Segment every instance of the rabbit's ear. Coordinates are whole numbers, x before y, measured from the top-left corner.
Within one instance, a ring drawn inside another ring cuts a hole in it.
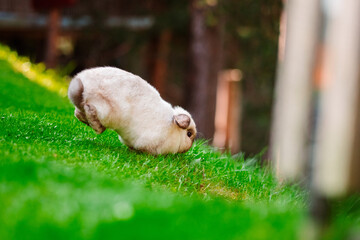
[[[190,123],[190,117],[184,114],[179,114],[174,116],[174,121],[179,127],[183,129],[187,129],[189,127]]]

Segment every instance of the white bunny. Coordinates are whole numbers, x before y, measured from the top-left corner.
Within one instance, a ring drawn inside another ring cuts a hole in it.
[[[184,152],[188,151],[191,147],[196,135],[196,126],[190,114],[181,107],[173,107],[161,98],[157,90],[150,85],[144,80],[138,76],[120,69],[112,67],[99,67],[82,71],[73,78],[68,89],[68,94],[69,98],[75,106],[75,116],[84,123],[90,126],[99,134],[107,128],[115,130],[119,135],[119,139],[125,144],[131,148],[155,154],[162,154]]]

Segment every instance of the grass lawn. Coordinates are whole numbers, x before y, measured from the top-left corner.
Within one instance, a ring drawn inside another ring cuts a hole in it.
[[[232,156],[215,151],[203,141],[197,141],[191,150],[184,154],[169,155],[156,157],[130,150],[119,142],[115,133],[109,130],[98,136],[92,129],[81,123],[73,116],[73,109],[68,100],[53,88],[42,86],[14,70],[14,65],[11,59],[4,58],[0,64],[0,239],[306,239],[309,222],[307,218],[307,192],[296,186],[279,185],[270,171],[259,166],[257,157],[245,158],[243,154]],[[324,237],[326,239],[340,239],[359,230],[360,222],[359,198],[355,197],[346,201],[344,205],[334,216]]]

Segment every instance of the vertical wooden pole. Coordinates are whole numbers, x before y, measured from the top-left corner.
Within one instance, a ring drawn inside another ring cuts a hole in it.
[[[320,9],[320,0],[293,0],[287,2],[286,7],[286,17],[287,15],[285,53],[283,63],[279,63],[278,75],[276,85],[275,106],[274,111],[272,131],[272,141],[271,152],[277,174],[280,179],[286,179],[293,180],[299,178],[304,171],[307,155],[307,136],[309,121],[311,97],[312,93],[312,84],[313,68],[315,60],[315,52],[319,37]]]
[[[319,127],[317,133],[317,141],[318,143],[315,158],[314,179],[314,190],[324,197],[330,198],[343,196],[352,188],[360,189],[358,169],[354,169],[355,166],[359,166],[360,149],[359,140],[360,123],[359,119],[360,113],[360,88],[359,79],[360,73],[359,69],[360,63],[360,1],[356,0],[344,0],[338,2],[339,4],[331,5],[337,1],[328,1],[326,7],[327,12],[326,51],[324,78],[325,78],[321,100],[321,109],[319,119]]]
[[[227,120],[229,112],[228,102],[229,100],[228,94],[229,88],[227,82],[226,75],[227,77],[226,71],[221,71],[223,72],[220,72],[218,77],[217,92],[216,101],[215,122],[215,130],[213,144],[214,146],[225,150],[226,146],[227,138],[227,128],[228,120]]]
[[[48,22],[47,38],[47,42],[45,54],[45,63],[48,68],[52,68],[56,67],[57,63],[57,43],[59,31],[59,20],[60,16],[59,9],[55,8],[54,8],[50,10]]]
[[[231,81],[228,82],[229,95],[228,98],[228,110],[227,133],[226,146],[230,151],[232,153],[236,153],[240,151],[241,137],[241,108],[241,85],[239,84],[241,79],[241,74],[239,70],[231,70],[230,75],[231,73]]]
[[[219,75],[217,90],[216,104],[215,125],[215,131],[213,145],[219,148],[226,150],[230,150],[231,153],[239,152],[240,148],[241,104],[241,91],[239,82],[241,79],[241,72],[236,69],[222,71]]]
[[[281,13],[280,20],[279,32],[278,43],[278,63],[283,63],[285,52],[286,35],[287,21],[287,13],[284,8]],[[283,0],[283,5],[286,6],[287,0]]]

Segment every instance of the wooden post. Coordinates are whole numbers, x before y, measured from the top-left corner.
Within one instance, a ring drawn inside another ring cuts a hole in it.
[[[230,150],[231,153],[239,152],[240,148],[241,103],[241,92],[239,83],[241,79],[241,72],[236,69],[231,70],[227,70],[223,71],[219,74],[217,92],[217,96],[215,120],[215,131],[213,145],[219,148],[226,150]]]
[[[285,179],[292,180],[300,178],[304,172],[307,156],[307,135],[311,105],[313,72],[313,68],[315,60],[315,52],[319,37],[320,13],[320,0],[293,0],[287,1],[286,10],[287,21],[286,26],[286,35],[285,52],[283,64],[279,60],[278,74],[275,93],[275,105],[273,115],[271,149],[272,159],[279,179]]]
[[[154,69],[152,75],[152,79],[154,87],[158,90],[161,96],[164,96],[165,91],[167,74],[168,62],[168,57],[170,49],[170,47],[171,35],[172,35],[170,30],[163,30],[161,33],[159,38],[157,42],[157,53],[155,54],[155,58]]]
[[[278,63],[280,63],[282,64],[284,59],[285,51],[286,35],[287,13],[284,8],[281,13],[280,18],[279,32],[278,43]],[[283,0],[283,5],[286,6],[287,0]]]
[[[314,175],[314,180],[313,187],[315,192],[324,197],[331,198],[340,197],[352,190],[360,190],[360,176],[358,172],[360,163],[360,118],[360,86],[359,79],[360,73],[359,69],[360,63],[360,1],[356,0],[344,0],[333,6],[329,0],[326,10],[327,15],[326,54],[324,66],[325,70],[324,75],[325,80],[321,97],[321,107],[317,135],[317,146],[315,158]]]
[[[49,14],[48,23],[47,38],[47,42],[45,54],[45,63],[48,68],[52,68],[56,67],[57,63],[57,45],[59,29],[59,21],[60,15],[59,10],[58,8],[54,8],[50,10]]]

